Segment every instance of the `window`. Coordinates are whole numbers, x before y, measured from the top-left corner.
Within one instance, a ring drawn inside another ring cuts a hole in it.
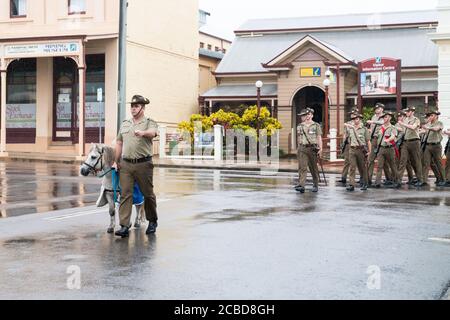
[[[216,52],[219,52],[220,50],[220,48],[216,46],[215,49]]]
[[[226,54],[226,49],[224,49],[222,50],[223,54]]]
[[[200,42],[200,48],[204,48],[205,44],[202,42]]]
[[[212,50],[212,45],[208,44],[208,50]]]
[[[86,5],[85,0],[68,0],[68,5],[69,11],[68,9],[69,15],[74,14],[85,14],[86,12]]]
[[[26,17],[26,0],[10,0],[10,16],[13,18],[22,17]]]

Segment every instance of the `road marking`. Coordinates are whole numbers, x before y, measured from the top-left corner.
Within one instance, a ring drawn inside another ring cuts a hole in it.
[[[42,220],[51,221],[59,221],[67,219],[77,218],[78,217],[96,214],[101,213],[106,213],[108,212],[104,209],[98,208],[100,209],[96,209],[84,212],[80,212],[62,215],[53,217],[45,218]],[[161,203],[169,201],[173,199],[160,199],[162,200],[157,200],[157,203]]]
[[[450,243],[450,239],[448,238],[430,238],[427,240],[439,242]]]

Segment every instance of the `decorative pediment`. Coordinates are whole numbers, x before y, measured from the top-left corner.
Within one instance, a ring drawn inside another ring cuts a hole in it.
[[[270,61],[262,64],[264,68],[276,70],[284,70],[292,68],[292,61],[323,61],[336,60],[336,62],[344,63],[345,64],[354,63],[354,59],[341,50],[332,45],[319,40],[309,35],[307,35],[279,54]],[[307,50],[302,52],[302,49]]]
[[[299,62],[302,61],[324,61],[329,60],[328,58],[323,55],[322,55],[315,50],[313,49],[307,49],[307,50],[295,58],[293,61]]]

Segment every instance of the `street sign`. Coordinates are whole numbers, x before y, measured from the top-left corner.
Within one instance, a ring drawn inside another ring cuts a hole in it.
[[[319,67],[309,67],[305,68],[300,68],[300,77],[321,77],[321,68]]]

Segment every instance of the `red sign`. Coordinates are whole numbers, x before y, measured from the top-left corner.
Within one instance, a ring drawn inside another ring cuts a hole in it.
[[[361,62],[361,72],[375,72],[392,71],[396,71],[398,67],[398,60],[389,58],[383,58],[379,57],[377,58],[371,59]]]

